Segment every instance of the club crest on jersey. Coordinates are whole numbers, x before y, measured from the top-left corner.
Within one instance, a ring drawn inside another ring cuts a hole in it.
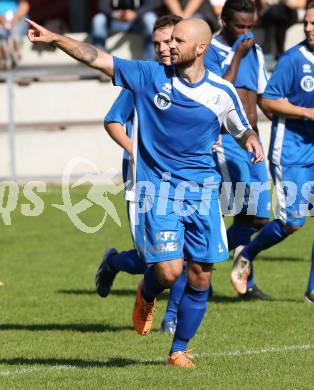
[[[159,109],[164,110],[168,109],[171,105],[171,101],[169,96],[167,94],[160,92],[156,94],[154,98],[154,103]]]
[[[307,64],[304,64],[303,67],[303,73],[311,73],[311,65]]]
[[[314,89],[314,79],[313,77],[308,75],[309,76],[304,76],[301,80],[301,87],[304,91],[308,92],[312,92]]]

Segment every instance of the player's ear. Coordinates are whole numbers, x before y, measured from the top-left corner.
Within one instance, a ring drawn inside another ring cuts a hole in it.
[[[205,43],[202,43],[198,44],[196,50],[198,56],[199,54],[199,56],[203,54],[207,49],[207,44]]]

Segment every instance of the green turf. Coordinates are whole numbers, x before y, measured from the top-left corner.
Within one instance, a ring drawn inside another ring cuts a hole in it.
[[[0,217],[0,280],[6,284],[0,288],[0,390],[31,389],[148,389],[152,388],[169,389],[183,388],[208,389],[314,389],[314,307],[303,302],[310,264],[310,252],[314,233],[314,221],[309,219],[303,230],[272,249],[262,253],[255,266],[257,284],[273,296],[273,302],[239,302],[229,282],[230,262],[217,266],[213,280],[215,295],[209,304],[205,319],[197,335],[190,344],[196,354],[197,370],[186,370],[165,366],[164,362],[172,339],[158,332],[167,297],[166,293],[159,299],[154,332],[143,339],[131,329],[131,315],[135,289],[140,276],[118,275],[111,295],[103,300],[94,293],[94,277],[103,249],[108,246],[114,246],[121,250],[131,246],[124,202],[121,195],[111,198],[117,207],[122,223],[121,229],[108,218],[102,230],[94,234],[86,234],[79,231],[72,225],[65,213],[50,206],[54,203],[61,203],[60,188],[51,186],[43,197],[46,207],[42,216],[32,218],[21,215],[20,206],[12,216],[12,226],[4,226]],[[104,213],[95,205],[84,213],[84,220],[97,226]],[[74,203],[84,198],[86,189],[75,190]]]

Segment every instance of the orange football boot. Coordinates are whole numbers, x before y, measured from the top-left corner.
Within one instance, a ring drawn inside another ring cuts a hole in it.
[[[133,325],[137,333],[145,337],[150,331],[152,327],[153,323],[155,309],[156,297],[152,303],[146,303],[142,295],[143,279],[139,284],[137,290],[137,294],[135,303],[132,315]]]
[[[190,351],[177,351],[179,352],[174,352],[168,357],[167,362],[168,365],[173,365],[179,367],[190,368],[194,368],[196,367],[192,360],[192,356],[188,353]]]

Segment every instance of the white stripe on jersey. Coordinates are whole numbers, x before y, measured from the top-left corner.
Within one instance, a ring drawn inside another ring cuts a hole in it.
[[[219,48],[220,49],[221,49],[228,52],[231,51],[231,47],[227,45],[226,45],[218,40],[216,37],[214,37],[211,42],[211,44]]]
[[[267,85],[268,77],[267,72],[266,74],[265,62],[263,53],[261,49],[258,45],[255,45],[256,49],[257,56],[259,65],[258,78],[257,94],[261,94],[264,93],[265,90]]]
[[[285,118],[281,117],[279,117],[277,127],[277,129],[272,152],[271,160],[274,164],[279,165],[281,164],[281,158],[283,142],[284,138],[285,128],[285,122],[286,122]]]
[[[228,66],[230,65],[235,53],[230,46],[226,45],[218,40],[219,39],[214,38],[211,43],[214,46],[228,53],[227,57],[225,59],[221,64],[221,67],[223,70],[226,65]]]
[[[128,185],[127,183],[125,194],[125,199],[129,201],[135,201],[136,187],[136,179],[137,165],[138,143],[138,116],[137,111],[135,105],[134,108],[134,113],[132,131],[132,138],[131,136],[132,144],[132,149],[133,153],[134,161],[129,160],[128,166],[127,179]]]
[[[209,82],[205,82],[195,88],[190,88],[182,83],[180,81],[177,77],[173,77],[173,86],[180,92],[191,99],[203,105],[216,114],[220,125],[224,124],[226,128],[234,137],[239,138],[241,137],[243,132],[247,129],[242,122],[235,108],[235,104],[232,97],[223,89],[210,84],[210,80],[217,83],[227,86],[235,96],[243,117],[246,118],[242,105],[232,84],[215,75],[213,72],[208,71],[208,76]]]
[[[314,57],[313,53],[308,50],[305,46],[304,46],[300,48],[300,52],[302,53],[305,58],[314,64]]]

